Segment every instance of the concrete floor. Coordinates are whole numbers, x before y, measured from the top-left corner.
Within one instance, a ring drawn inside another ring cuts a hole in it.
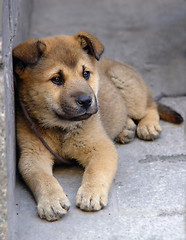
[[[85,213],[76,208],[74,204],[76,193],[81,182],[82,170],[76,167],[68,168],[55,168],[55,175],[67,194],[71,202],[71,208],[68,214],[61,220],[57,222],[49,223],[38,218],[34,199],[23,183],[18,179],[16,188],[17,210],[17,239],[22,240],[28,239],[45,240],[125,240],[182,240],[186,238],[185,227],[185,206],[186,154],[186,136],[184,132],[184,123],[180,126],[162,122],[163,131],[160,138],[153,142],[146,142],[136,139],[130,144],[123,146],[117,146],[120,157],[119,168],[111,189],[108,206],[100,212],[92,213]],[[159,0],[155,1],[139,0],[124,1],[120,0],[104,0],[100,1],[94,0],[44,0],[35,0],[33,12],[30,37],[41,37],[57,34],[67,34],[71,35],[81,30],[86,30],[97,36],[105,44],[105,56],[114,58],[135,66],[152,89],[154,96],[164,93],[170,95],[186,95],[186,33],[185,29],[186,17],[186,5],[184,0]],[[173,107],[185,117],[186,113],[186,97],[168,97],[161,101]]]

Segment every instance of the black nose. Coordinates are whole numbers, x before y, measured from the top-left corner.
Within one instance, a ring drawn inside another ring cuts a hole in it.
[[[76,100],[79,105],[87,110],[91,105],[92,104],[92,100],[90,96],[83,94],[79,96],[78,96],[77,100]]]

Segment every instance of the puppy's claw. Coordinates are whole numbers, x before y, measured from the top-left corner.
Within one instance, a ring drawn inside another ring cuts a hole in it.
[[[99,186],[96,190],[92,188],[88,188],[81,186],[79,190],[78,191],[76,198],[76,206],[82,210],[85,211],[98,211],[105,207],[107,205],[108,201],[108,195],[104,189],[105,188],[101,188],[100,190]]]
[[[63,196],[63,198],[58,196],[54,196],[47,198],[43,198],[43,200],[40,200],[37,207],[40,218],[45,219],[48,221],[54,221],[58,220],[64,216],[66,214],[70,207],[70,203],[67,197]]]
[[[116,141],[120,143],[125,144],[130,142],[134,139],[136,131],[136,126],[132,119],[129,118],[127,122],[127,126],[126,127],[119,135],[116,140]]]
[[[154,122],[148,122],[144,124],[143,122],[140,122],[137,127],[137,134],[140,139],[147,140],[153,140],[159,137],[160,134],[162,130],[160,125],[158,124],[160,123]]]

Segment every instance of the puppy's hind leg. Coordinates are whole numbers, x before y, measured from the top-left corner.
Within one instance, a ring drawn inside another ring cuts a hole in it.
[[[149,107],[147,107],[146,112],[146,113],[142,119],[139,122],[137,126],[137,134],[140,139],[147,140],[153,140],[159,137],[160,134],[162,129],[161,130],[161,126],[159,124],[159,115],[156,106],[156,105],[153,101],[153,104]]]
[[[136,131],[136,125],[132,119],[130,118],[128,118],[126,127],[123,130],[119,135],[120,136],[116,137],[115,141],[122,144],[125,144],[130,142],[134,139]]]
[[[139,122],[137,126],[137,134],[139,138],[146,140],[152,140],[158,137],[161,131],[161,128],[159,124],[159,116],[156,105],[152,97],[152,93],[151,92],[139,74],[130,67],[126,65],[121,64],[117,64],[110,68],[109,72],[108,72],[114,85],[118,88],[121,95],[124,99],[127,107],[129,117]]]

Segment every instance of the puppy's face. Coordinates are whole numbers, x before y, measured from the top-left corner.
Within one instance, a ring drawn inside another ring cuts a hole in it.
[[[32,118],[36,119],[44,126],[54,126],[65,127],[87,119],[97,112],[97,101],[98,83],[99,77],[95,67],[95,61],[98,60],[103,51],[103,46],[95,37],[85,32],[81,32],[74,36],[59,36],[36,40],[32,39],[25,42],[16,47],[13,52],[14,60],[14,71],[17,77],[18,81],[19,94]]]

